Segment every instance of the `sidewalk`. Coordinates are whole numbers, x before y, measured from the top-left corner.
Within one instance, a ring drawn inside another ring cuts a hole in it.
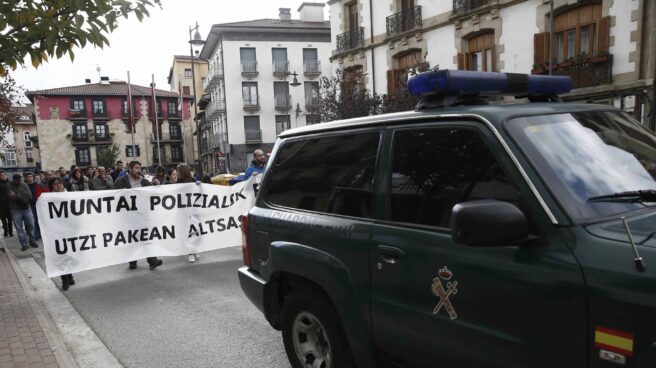
[[[54,351],[36,315],[32,300],[28,296],[24,288],[30,285],[22,285],[10,259],[4,248],[4,239],[0,239],[0,279],[0,366],[4,368],[21,367],[38,367],[51,368],[60,367],[55,358]]]

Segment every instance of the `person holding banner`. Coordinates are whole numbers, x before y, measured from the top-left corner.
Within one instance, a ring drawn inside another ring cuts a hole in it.
[[[66,191],[65,187],[64,182],[60,177],[52,177],[48,183],[48,188],[49,192],[64,192]],[[67,291],[70,286],[75,284],[75,280],[71,274],[60,275],[62,283],[62,290]]]
[[[119,176],[114,182],[113,189],[124,189],[145,187],[153,185],[146,179],[142,176],[141,169],[142,164],[138,161],[132,161],[128,163],[128,168],[127,175]],[[155,257],[148,257],[147,261],[151,270],[153,270],[163,264],[163,261]],[[137,261],[129,261],[129,269],[136,269],[137,265]]]

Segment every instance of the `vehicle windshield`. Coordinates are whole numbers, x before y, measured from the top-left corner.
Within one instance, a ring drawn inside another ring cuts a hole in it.
[[[656,136],[623,113],[615,112],[580,112],[572,113],[524,117],[512,119],[507,124],[507,129],[561,204],[576,222],[614,215],[656,204],[638,200],[621,200],[622,194],[627,192],[656,190]],[[615,195],[615,199],[601,200],[597,197]]]

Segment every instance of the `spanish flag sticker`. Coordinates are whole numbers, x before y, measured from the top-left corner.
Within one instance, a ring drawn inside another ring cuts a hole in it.
[[[603,327],[597,325],[595,332],[595,346],[598,348],[610,351],[630,357],[633,355],[633,334],[628,333]]]

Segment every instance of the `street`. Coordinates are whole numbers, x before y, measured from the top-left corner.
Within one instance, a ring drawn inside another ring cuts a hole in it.
[[[127,367],[289,367],[279,331],[272,330],[261,313],[246,299],[239,286],[236,270],[241,264],[241,250],[235,247],[201,254],[200,261],[190,265],[185,257],[163,258],[165,265],[153,271],[149,270],[145,261],[140,261],[137,270],[128,270],[127,264],[83,272],[75,275],[76,284],[63,293],[95,333],[120,362]],[[43,258],[37,258],[38,263],[43,267]],[[60,278],[53,278],[58,287]]]

